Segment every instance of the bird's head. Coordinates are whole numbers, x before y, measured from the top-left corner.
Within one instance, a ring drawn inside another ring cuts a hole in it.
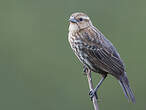
[[[77,13],[73,13],[70,17],[69,20],[70,24],[69,28],[70,32],[71,30],[74,31],[78,31],[85,28],[89,27],[91,24],[92,26],[92,24],[89,17],[85,14],[81,12],[75,12]]]

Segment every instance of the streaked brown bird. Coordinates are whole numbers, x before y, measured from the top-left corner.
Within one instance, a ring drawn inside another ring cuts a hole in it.
[[[78,13],[73,13],[70,17],[69,22],[70,20],[68,39],[70,44],[75,54],[84,66],[84,70],[88,70],[87,69],[100,74],[102,75],[102,78],[95,88],[94,90],[90,91],[89,95],[90,95],[91,99],[95,94],[96,96],[96,92],[108,74],[110,74],[116,78],[119,82],[121,86],[122,87],[126,97],[134,103],[135,103],[135,98],[133,93],[131,89],[130,88],[128,79],[126,74],[125,67],[122,60],[121,59],[119,54],[115,48],[112,44],[97,28],[93,26],[91,21],[89,17],[85,14],[81,12],[76,12]]]

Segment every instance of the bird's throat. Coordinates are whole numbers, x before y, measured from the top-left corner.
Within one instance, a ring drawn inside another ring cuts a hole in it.
[[[69,28],[69,32],[74,33],[78,32],[79,30],[79,28],[77,24],[75,23],[70,23]]]

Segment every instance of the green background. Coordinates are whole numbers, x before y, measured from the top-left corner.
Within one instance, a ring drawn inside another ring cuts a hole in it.
[[[128,103],[118,82],[115,78],[109,76],[104,83],[98,92],[99,98],[99,104],[100,110],[145,110],[146,98],[146,84],[145,79],[146,75],[145,71],[146,71],[146,18],[146,0],[70,0],[0,0],[0,110],[93,110],[93,106],[88,95],[89,90],[86,76],[83,75],[82,66],[73,53],[68,42],[68,17],[74,12],[81,11],[87,13],[90,17],[93,23],[98,29],[102,31],[105,36],[115,45],[125,63],[127,70],[127,74],[129,78],[131,86],[135,94],[136,100],[136,104]],[[98,82],[101,76],[97,74],[93,73],[94,85]]]

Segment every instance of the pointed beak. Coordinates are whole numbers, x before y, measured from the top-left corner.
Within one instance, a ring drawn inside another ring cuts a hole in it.
[[[73,17],[72,17],[68,20],[73,23],[77,23],[78,21]]]

